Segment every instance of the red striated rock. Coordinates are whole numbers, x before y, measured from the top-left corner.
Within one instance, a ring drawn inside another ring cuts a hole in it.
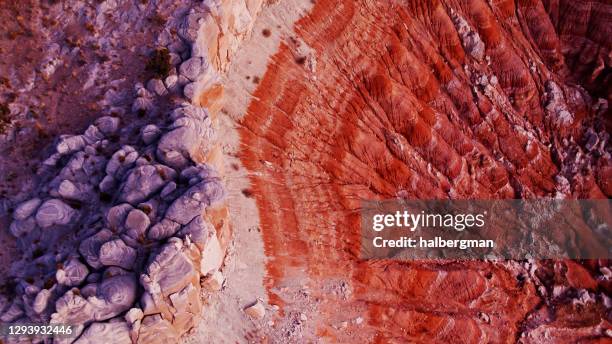
[[[581,1],[547,0],[543,2],[559,38],[561,50],[566,59],[566,64],[571,71],[573,77],[589,90],[610,100],[612,82],[609,73],[604,72],[612,63],[610,55],[610,47],[612,43],[610,20],[612,13],[609,2],[605,1]]]
[[[567,270],[566,274],[567,280],[570,286],[578,289],[583,288],[593,290],[597,287],[597,282],[594,280],[589,271],[579,264],[575,262],[571,261],[566,261],[565,263]]]
[[[609,33],[610,6],[583,1],[426,1],[386,2],[318,0],[311,12],[295,25],[296,38],[281,42],[278,51],[272,56],[240,124],[241,160],[248,170],[259,211],[268,264],[266,284],[271,302],[293,309],[282,289],[293,281],[308,285],[321,313],[316,333],[332,342],[360,341],[377,343],[424,342],[500,343],[539,342],[551,337],[556,342],[604,339],[602,329],[610,328],[601,299],[595,296],[595,305],[578,309],[572,302],[582,288],[593,290],[599,284],[579,263],[567,262],[565,274],[552,272],[542,263],[430,262],[359,261],[360,200],[401,197],[427,199],[569,197],[609,197],[609,153],[589,154],[579,142],[587,127],[602,122],[590,94],[572,84],[589,76],[593,85],[609,87],[606,77],[591,77],[597,68],[575,66],[577,41],[589,41],[582,51],[595,61],[609,55],[609,36],[594,31]],[[330,281],[341,281],[351,287],[351,293],[330,294]],[[346,318],[359,315],[365,318],[364,325],[346,325]],[[295,41],[312,49],[312,56],[300,56]],[[556,296],[552,291],[569,290]]]

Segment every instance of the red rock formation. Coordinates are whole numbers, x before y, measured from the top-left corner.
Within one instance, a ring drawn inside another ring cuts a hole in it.
[[[507,263],[473,262],[379,262],[359,260],[359,200],[395,198],[445,199],[529,198],[559,195],[582,198],[611,197],[609,147],[603,142],[600,153],[585,147],[587,127],[592,127],[599,143],[608,134],[601,122],[608,108],[594,98],[609,95],[610,42],[612,6],[603,2],[581,1],[386,1],[318,0],[312,11],[295,25],[296,36],[283,41],[261,78],[241,125],[241,160],[250,172],[253,191],[259,208],[266,253],[269,257],[267,282],[271,302],[283,305],[286,314],[300,310],[296,302],[287,302],[286,285],[309,285],[309,294],[322,316],[317,317],[317,334],[333,342],[415,343],[542,342],[603,342],[611,327],[604,302],[611,289],[600,271],[610,262],[591,262],[586,268],[575,262]],[[366,321],[343,323],[359,315]],[[286,341],[296,342],[289,330]],[[580,82],[590,93],[573,83]]]

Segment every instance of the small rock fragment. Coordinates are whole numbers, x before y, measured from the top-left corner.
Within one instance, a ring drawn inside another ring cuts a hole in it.
[[[246,307],[243,311],[252,318],[258,320],[259,320],[263,319],[265,315],[265,307],[262,301],[258,299],[255,303],[250,306]]]
[[[36,228],[36,221],[32,216],[24,220],[17,220],[13,221],[9,227],[9,230],[14,237],[18,238],[32,231]]]
[[[143,311],[139,308],[132,308],[126,313],[125,318],[125,320],[130,324],[143,319],[144,315]]]
[[[112,232],[107,229],[103,229],[94,235],[86,239],[81,243],[79,247],[79,251],[83,257],[84,257],[88,264],[94,268],[99,268],[103,266],[100,262],[98,254],[101,247],[103,243],[107,242],[112,236]]]
[[[176,75],[169,75],[164,81],[164,83],[166,87],[170,92],[174,92],[177,90],[178,86],[177,84],[178,80],[178,76]]]
[[[128,235],[134,239],[144,238],[147,230],[150,224],[150,220],[148,216],[142,211],[138,209],[133,209],[128,214],[125,222],[125,226]]]
[[[99,184],[98,187],[101,192],[104,192],[109,193],[113,190],[116,185],[116,182],[114,178],[110,175],[106,175]]]
[[[106,116],[98,118],[95,122],[96,126],[98,127],[100,131],[106,135],[110,135],[115,133],[118,129],[120,123],[120,119],[116,117]]]
[[[46,289],[42,289],[37,295],[33,303],[32,309],[38,314],[41,314],[47,308],[51,294],[51,292],[50,291]]]
[[[177,188],[177,184],[174,182],[169,182],[162,190],[160,194],[161,198],[165,200],[171,199],[170,198],[172,194]]]
[[[63,198],[69,200],[84,201],[90,198],[91,196],[92,187],[90,185],[81,183],[73,183],[72,181],[65,179],[60,184],[58,187],[58,194]]]
[[[181,196],[173,202],[166,213],[167,218],[180,224],[185,225],[192,221],[196,216],[201,214],[205,207],[217,201],[223,197],[223,190],[219,182],[215,181],[208,182],[202,182],[193,186]]]
[[[180,335],[168,320],[162,318],[160,314],[156,314],[152,315],[148,315],[143,318],[141,322],[141,327],[138,339],[139,343],[171,343],[176,342],[176,338]]]
[[[69,206],[60,200],[58,199],[51,199],[44,202],[40,207],[37,212],[36,217],[36,221],[38,225],[42,228],[46,228],[50,227],[54,225],[66,225],[70,223],[76,214],[74,210]]]
[[[167,219],[163,219],[163,220],[153,226],[149,231],[147,235],[148,239],[157,240],[164,239],[172,236],[179,230],[180,226],[179,224],[173,221]]]
[[[142,128],[141,133],[141,137],[144,143],[146,144],[150,144],[157,140],[161,134],[161,130],[155,125],[151,124]]]
[[[185,86],[183,90],[183,93],[186,98],[192,100],[194,100],[195,97],[198,92],[198,84],[194,82],[193,82],[186,85]]]
[[[104,134],[99,130],[97,126],[93,125],[90,125],[83,135],[84,140],[88,143],[92,144],[101,140],[104,138]]]
[[[13,215],[14,219],[19,220],[24,220],[34,213],[39,206],[43,202],[38,198],[33,198],[18,205],[14,211]]]
[[[185,226],[178,232],[178,236],[183,237],[189,235],[192,241],[201,249],[205,248],[212,235],[215,235],[216,230],[213,225],[206,221],[204,219],[202,216],[196,216],[190,223]]]
[[[139,97],[133,102],[131,110],[136,113],[138,113],[142,111],[147,112],[151,111],[154,107],[154,105],[152,99],[148,97]]]
[[[57,270],[56,275],[56,279],[60,284],[65,285],[70,287],[80,285],[85,279],[89,271],[85,265],[80,262],[76,259],[70,259],[62,268]]]
[[[103,280],[99,286],[97,296],[87,300],[92,304],[94,317],[96,321],[106,320],[114,317],[126,311],[131,308],[136,298],[137,288],[137,280],[133,274],[123,274],[114,276]]]
[[[70,290],[61,297],[55,302],[56,313],[52,313],[51,320],[55,323],[82,324],[93,319],[93,309],[92,305],[74,290]]]
[[[204,248],[202,252],[202,257],[200,266],[200,270],[202,274],[207,274],[221,267],[223,260],[223,252],[221,248],[220,244],[215,233],[211,233]]]
[[[107,224],[111,229],[118,230],[123,227],[124,222],[129,213],[134,209],[130,204],[124,203],[115,206],[109,209],[106,215],[106,220]]]
[[[87,143],[84,138],[84,137],[80,135],[74,136],[66,135],[60,136],[60,141],[56,146],[56,150],[59,154],[64,155],[83,149]]]
[[[133,204],[135,204],[146,201],[152,194],[160,190],[165,184],[168,181],[175,178],[177,172],[163,165],[144,165],[133,169],[129,174],[127,180],[123,185],[120,200]]]
[[[136,251],[132,248],[128,246],[120,239],[116,239],[105,243],[100,247],[99,256],[100,263],[107,266],[117,266],[121,267],[125,269],[130,269],[132,268],[136,258]]]
[[[159,96],[164,96],[168,92],[162,80],[154,78],[148,81],[147,85],[147,89],[151,92],[155,93]]]
[[[184,62],[180,65],[179,72],[181,75],[192,81],[195,81],[202,70],[204,63],[203,59],[199,57],[193,57]]]
[[[202,281],[202,287],[203,287],[210,291],[217,291],[221,290],[225,281],[225,279],[222,273],[218,270],[217,270],[212,273],[204,277]]]

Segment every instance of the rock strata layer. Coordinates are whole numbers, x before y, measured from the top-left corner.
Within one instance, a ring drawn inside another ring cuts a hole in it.
[[[249,171],[253,194],[258,206],[267,256],[269,301],[281,306],[288,318],[269,332],[290,343],[324,337],[326,341],[388,343],[410,342],[479,343],[605,342],[610,340],[610,263],[604,260],[575,263],[570,261],[486,262],[433,261],[429,262],[367,261],[359,260],[360,199],[431,199],[560,198],[606,198],[611,196],[609,126],[611,25],[612,6],[605,1],[318,1],[281,41],[263,70],[236,69],[234,80],[254,80],[235,94],[252,94],[242,113],[233,98],[226,99],[226,108],[239,125],[241,144],[240,159]],[[276,38],[278,28],[263,25],[259,41]],[[315,316],[304,322],[291,316],[307,309]],[[240,54],[251,57],[259,47],[255,44]]]

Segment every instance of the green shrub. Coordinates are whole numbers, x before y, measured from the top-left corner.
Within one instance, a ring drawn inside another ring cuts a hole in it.
[[[8,127],[11,121],[10,116],[10,111],[7,105],[5,104],[0,104],[0,134],[4,133]]]
[[[170,62],[170,57],[168,49],[164,48],[158,48],[151,54],[145,68],[145,71],[151,74],[155,77],[160,79],[164,79],[168,76],[172,66]]]

